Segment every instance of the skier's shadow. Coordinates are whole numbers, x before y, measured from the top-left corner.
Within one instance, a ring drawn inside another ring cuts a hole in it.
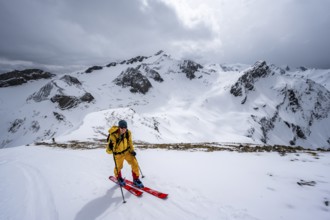
[[[116,189],[116,185],[107,191],[106,194],[89,202],[85,205],[82,208],[76,215],[75,220],[90,220],[95,219],[104,213],[110,206],[111,205],[115,204],[122,203],[122,198],[120,197],[113,198],[113,195]]]

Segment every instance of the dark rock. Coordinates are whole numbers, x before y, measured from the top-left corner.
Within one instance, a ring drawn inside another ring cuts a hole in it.
[[[11,125],[8,130],[9,132],[14,133],[22,126],[25,120],[26,119],[16,119],[15,121],[11,123]]]
[[[147,77],[143,76],[141,72],[138,70],[134,68],[129,68],[124,71],[113,81],[115,84],[124,88],[127,87],[131,87],[130,91],[133,93],[139,92],[138,93],[146,94],[148,91],[152,86],[150,82]]]
[[[83,102],[88,102],[88,103],[94,100],[94,98],[90,93],[86,93],[81,97],[80,98],[73,96],[61,95],[57,95],[53,96],[50,100],[54,103],[58,103],[60,109],[64,110],[74,108],[79,104]],[[57,116],[54,113],[55,117]]]
[[[48,79],[56,75],[39,69],[27,69],[22,71],[16,70],[6,73],[0,75],[0,87],[4,87],[15,86],[20,85],[32,80],[44,79]]]
[[[300,126],[296,126],[296,130],[295,128],[296,132],[296,134],[299,138],[304,139],[306,139],[306,137]]]
[[[301,186],[307,185],[305,186],[315,186],[316,184],[316,182],[314,181],[310,181],[300,180],[300,181],[296,183]]]
[[[38,132],[40,128],[40,125],[38,121],[32,121],[31,126],[32,131],[34,132]]]
[[[162,82],[164,81],[163,79],[157,71],[148,67],[148,66],[144,64],[145,65],[140,65],[135,69],[139,69],[142,68],[146,73],[146,77],[151,78],[158,82]]]
[[[259,118],[258,116],[252,115],[251,116],[251,117],[254,121],[260,125],[260,128],[262,132],[262,136],[260,140],[265,144],[267,143],[268,139],[268,135],[269,131],[271,131],[274,127],[274,122],[276,118],[275,117],[269,118],[263,117]]]
[[[52,82],[48,83],[44,86],[37,92],[34,93],[28,97],[27,101],[32,99],[36,102],[40,102],[48,99],[49,96],[52,90],[52,89],[57,85]]]
[[[70,75],[66,75],[62,77],[59,79],[64,81],[69,85],[82,85],[80,81],[75,77],[69,76]]]
[[[56,95],[52,97],[51,100],[54,103],[58,103],[60,109],[64,110],[73,108],[77,106],[80,102],[80,101],[77,97],[73,96],[60,95]]]
[[[299,109],[300,107],[299,102],[294,91],[290,89],[288,91],[287,89],[287,94],[289,101],[289,105],[291,108],[292,112],[296,112],[298,108]]]
[[[305,68],[307,67],[302,66],[298,67],[298,69],[304,72],[305,71],[309,69]]]
[[[108,67],[112,67],[113,65],[113,67],[117,65],[117,63],[116,62],[112,62],[107,65],[105,66]]]
[[[94,98],[91,93],[85,93],[81,98],[80,96],[80,100],[83,102],[88,102],[88,103],[94,100]]]
[[[55,117],[58,121],[64,121],[65,120],[65,116],[59,113],[55,112],[53,112],[53,113]]]
[[[163,79],[158,72],[152,69],[149,69],[148,73],[147,71],[147,77],[151,78],[158,82],[162,82],[164,81]]]
[[[138,56],[136,57],[126,61],[126,64],[132,64],[136,62],[142,62],[143,60],[148,58],[149,57],[142,56]]]
[[[94,66],[89,68],[84,72],[86,73],[90,73],[96,70],[100,70],[104,68],[101,66]]]
[[[157,56],[164,52],[165,51],[161,50],[159,51],[154,55]]]
[[[199,69],[203,68],[203,66],[193,61],[189,60],[184,60],[182,64],[180,66],[181,71],[186,74],[186,77],[190,79],[190,80],[196,77],[195,74],[195,72]]]
[[[270,68],[267,65],[265,61],[257,61],[251,69],[245,72],[231,88],[230,91],[231,94],[237,97],[238,96],[243,96],[243,92],[245,96],[248,91],[250,91],[254,90],[254,84],[261,78],[268,76],[271,72]],[[244,104],[245,102],[241,103]]]

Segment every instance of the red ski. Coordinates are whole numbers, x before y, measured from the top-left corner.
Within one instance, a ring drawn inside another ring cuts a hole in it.
[[[140,197],[143,193],[143,192],[127,184],[124,186],[121,187],[125,189],[134,195],[138,197]],[[109,179],[117,184],[118,184],[118,183],[117,179],[113,176],[109,176]]]
[[[168,194],[163,193],[152,189],[148,187],[145,187],[141,188],[137,188],[144,191],[152,195],[162,199],[166,199],[168,195]],[[137,187],[135,186],[134,186],[133,182],[129,180],[125,179],[126,185],[132,186],[133,187]]]

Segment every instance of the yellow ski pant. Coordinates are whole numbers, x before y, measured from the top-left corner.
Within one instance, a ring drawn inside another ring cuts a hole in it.
[[[114,155],[117,167],[114,168],[114,173],[117,178],[119,173],[119,176],[121,176],[121,170],[123,167],[124,161],[125,159],[130,166],[131,166],[133,179],[139,178],[140,173],[139,172],[139,166],[137,161],[135,157],[128,151],[124,152],[126,153]],[[118,171],[117,173],[117,169],[118,167]]]

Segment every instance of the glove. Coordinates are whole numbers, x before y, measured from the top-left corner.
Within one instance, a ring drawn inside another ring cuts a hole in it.
[[[110,140],[108,147],[109,145],[109,148],[112,152],[113,150],[113,144]]]
[[[131,155],[135,157],[136,156],[136,152],[134,150],[133,152],[132,150]]]

